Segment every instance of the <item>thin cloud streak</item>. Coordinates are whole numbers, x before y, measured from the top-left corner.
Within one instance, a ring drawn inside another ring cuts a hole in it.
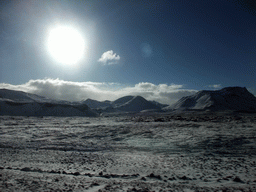
[[[0,88],[3,88],[23,91],[43,96],[52,99],[60,100],[77,101],[85,100],[89,98],[101,101],[108,100],[114,100],[124,96],[131,95],[139,95],[149,100],[154,100],[160,102],[160,103],[171,104],[175,102],[182,97],[190,95],[198,91],[192,90],[184,89],[182,85],[170,84],[172,85],[162,84],[157,85],[152,83],[147,82],[143,82],[136,84],[132,86],[126,86],[116,83],[94,82],[78,82],[66,81],[58,79],[43,79],[31,80],[24,84],[18,85],[14,85],[10,84],[0,83]]]
[[[217,89],[222,87],[221,84],[215,84],[213,85],[209,85],[208,87],[212,88]]]

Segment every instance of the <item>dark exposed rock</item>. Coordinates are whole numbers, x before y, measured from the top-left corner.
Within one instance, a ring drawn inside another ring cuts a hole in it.
[[[107,174],[102,176],[103,177],[104,177],[108,179],[112,178],[111,177],[111,176]]]
[[[96,182],[95,182],[90,185],[91,187],[95,186],[99,186],[100,185]]]
[[[146,177],[158,179],[161,180],[162,179],[160,175],[154,175],[152,172],[151,174]]]
[[[79,172],[75,172],[75,173],[72,174],[76,176],[80,175],[80,173]]]
[[[27,167],[23,168],[22,167],[21,171],[31,171],[31,169]]]
[[[163,118],[158,118],[153,121],[157,122],[165,122],[165,119]]]
[[[83,174],[86,176],[92,177],[92,174],[88,173]]]
[[[181,176],[183,177],[179,177],[179,179],[184,180],[191,180],[191,179],[185,176]]]
[[[235,182],[239,182],[243,183],[243,181],[238,177],[236,177],[232,180]]]
[[[129,177],[129,175],[123,174],[121,177],[123,178],[128,177]]]

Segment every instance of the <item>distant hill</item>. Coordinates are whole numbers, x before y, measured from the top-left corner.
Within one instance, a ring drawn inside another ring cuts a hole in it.
[[[239,87],[228,87],[220,90],[212,91],[205,90],[201,91],[198,92],[190,96],[184,97],[182,98],[174,104],[170,106],[164,108],[164,110],[200,110],[221,111],[228,110],[241,111],[256,112],[256,97],[252,94],[245,88]]]
[[[102,108],[111,106],[111,102],[109,101],[103,101],[103,102],[91,99],[87,99],[87,100],[80,102],[87,105],[91,108],[93,109],[98,108]]]
[[[0,89],[0,115],[4,115],[27,116],[98,116],[98,114],[92,111],[86,104],[74,103],[66,101],[59,101],[53,100],[40,96],[33,94],[26,93],[21,91],[17,91],[5,89]]]
[[[157,106],[160,106],[158,107],[162,108],[169,106],[167,104],[163,104],[153,100],[154,101],[148,101],[150,102]]]
[[[50,102],[53,100],[34,94],[32,94],[21,91],[18,91],[6,89],[0,89],[0,98],[4,99],[8,99],[19,102],[35,102],[33,101],[42,102]]]
[[[113,101],[104,101],[102,102],[90,99],[88,99],[82,102],[83,103],[87,104],[90,108],[97,110],[99,112],[119,112],[117,111],[124,112],[139,112],[143,110],[145,110],[152,109],[152,110],[156,109],[158,110],[168,105],[161,104],[155,101],[149,101],[144,98],[140,96],[132,96],[128,95],[130,96],[125,96]]]
[[[130,100],[123,104],[116,107],[117,110],[124,111],[129,111],[127,112],[133,111],[138,112],[143,110],[152,109],[160,109],[162,108],[149,101],[140,96],[135,96],[130,99]]]
[[[126,96],[122,97],[116,100],[111,102],[111,105],[114,107],[118,107],[122,105],[123,105],[128,102],[134,98],[134,96]]]

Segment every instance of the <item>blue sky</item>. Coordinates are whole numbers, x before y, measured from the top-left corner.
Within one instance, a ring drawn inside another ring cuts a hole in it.
[[[183,96],[196,90],[209,89],[216,89],[229,86],[239,86],[246,87],[256,95],[256,16],[255,5],[243,3],[246,1],[231,1],[220,0],[212,1],[204,0],[163,1],[21,1],[1,1],[0,10],[0,87],[19,89],[48,96],[47,91],[36,87],[28,87],[32,81],[54,83],[58,82],[55,86],[62,84],[77,85],[82,82],[87,85],[94,82],[94,86],[101,84],[101,88],[97,88],[105,93],[107,99],[112,99],[113,95],[107,95],[106,90],[118,90],[120,94],[113,94],[120,96],[127,94],[138,94],[153,91],[152,87],[156,86],[158,91],[163,89],[163,85],[168,86],[167,91],[157,92],[160,95],[168,92],[169,87],[173,93],[182,92],[179,96]],[[57,24],[64,25],[71,25],[80,31],[86,42],[86,50],[84,54],[84,59],[74,66],[66,66],[55,61],[47,53],[45,43],[47,36],[47,31]],[[163,100],[158,97],[151,98],[171,104],[172,98]],[[149,89],[143,88],[144,92],[135,88],[147,84]],[[71,98],[57,94],[61,98],[73,100]],[[128,89],[134,89],[130,92],[121,92]],[[94,95],[86,95],[89,97],[100,98]],[[105,52],[105,59],[99,60]]]

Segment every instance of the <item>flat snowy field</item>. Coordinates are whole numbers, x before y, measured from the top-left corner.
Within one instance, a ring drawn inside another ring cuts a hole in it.
[[[243,115],[215,114],[181,115],[130,116],[114,117],[99,117],[95,118],[79,117],[18,117],[0,116],[0,191],[183,191],[187,192],[196,191],[256,191],[256,115],[250,114]]]

